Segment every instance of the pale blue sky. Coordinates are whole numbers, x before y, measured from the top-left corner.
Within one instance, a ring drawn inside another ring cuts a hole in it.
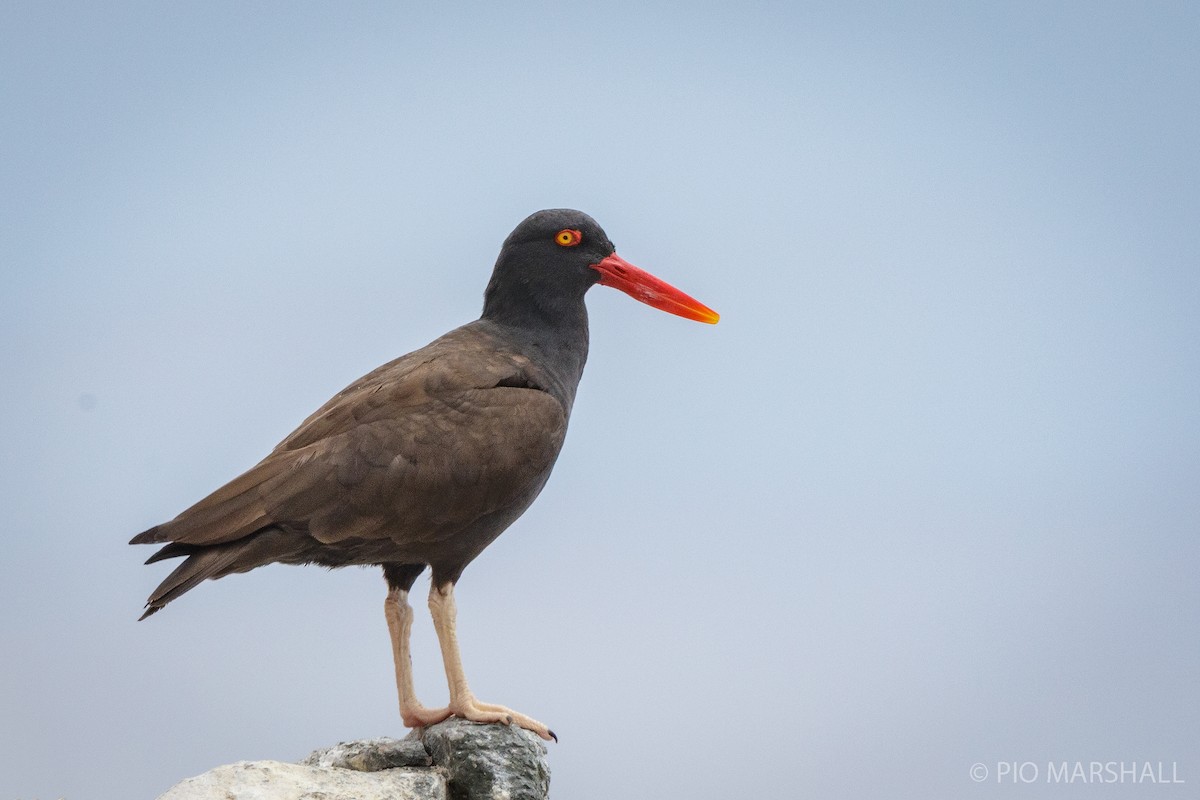
[[[625,256],[722,312],[715,329],[667,316],[600,287],[591,293],[592,349],[564,454],[541,500],[465,573],[458,590],[465,664],[478,695],[545,719],[563,740],[550,748],[555,797],[1059,797],[1068,790],[1044,783],[1047,760],[1175,761],[1186,785],[1107,787],[1105,797],[1185,797],[1200,781],[1200,62],[1200,10],[1192,3],[998,4],[481,4],[438,10],[393,4],[147,3],[6,3],[0,10],[0,435],[5,557],[0,562],[0,799],[152,797],[179,779],[236,759],[293,759],[341,739],[401,734],[377,571],[272,567],[203,586],[149,621],[135,623],[145,597],[167,571],[124,543],[256,462],[309,412],[356,376],[474,317],[500,241],[531,210],[570,205],[595,215]],[[433,631],[422,612],[414,636],[418,692],[431,705],[446,697]],[[1030,760],[1044,768],[1032,785],[973,783],[971,765]]]

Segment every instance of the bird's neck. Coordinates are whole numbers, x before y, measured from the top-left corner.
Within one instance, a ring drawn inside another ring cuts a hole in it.
[[[571,405],[587,359],[589,344],[588,316],[582,297],[566,303],[560,296],[554,304],[524,302],[517,304],[499,302],[490,292],[486,299],[481,321],[501,335],[518,351],[545,372],[554,386],[554,392],[569,410]]]

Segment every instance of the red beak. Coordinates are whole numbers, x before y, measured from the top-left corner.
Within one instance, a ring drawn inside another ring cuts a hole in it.
[[[719,319],[719,314],[693,298],[647,272],[631,264],[613,253],[591,267],[601,273],[600,284],[618,289],[636,299],[653,307],[689,319],[715,325]]]

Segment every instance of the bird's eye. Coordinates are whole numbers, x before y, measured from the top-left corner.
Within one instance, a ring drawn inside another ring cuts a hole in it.
[[[565,247],[571,247],[580,244],[582,237],[580,230],[570,229],[565,229],[558,232],[555,236],[555,242],[559,245]]]

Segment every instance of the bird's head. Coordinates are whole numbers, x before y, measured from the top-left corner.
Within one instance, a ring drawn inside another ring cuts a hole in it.
[[[518,225],[504,242],[485,296],[484,316],[489,316],[489,306],[496,313],[517,310],[514,306],[532,306],[549,309],[569,304],[579,304],[584,293],[595,283],[619,289],[642,302],[664,311],[701,322],[716,323],[720,316],[700,302],[618,256],[611,241],[597,222],[585,213],[570,209],[553,209],[535,212]]]

